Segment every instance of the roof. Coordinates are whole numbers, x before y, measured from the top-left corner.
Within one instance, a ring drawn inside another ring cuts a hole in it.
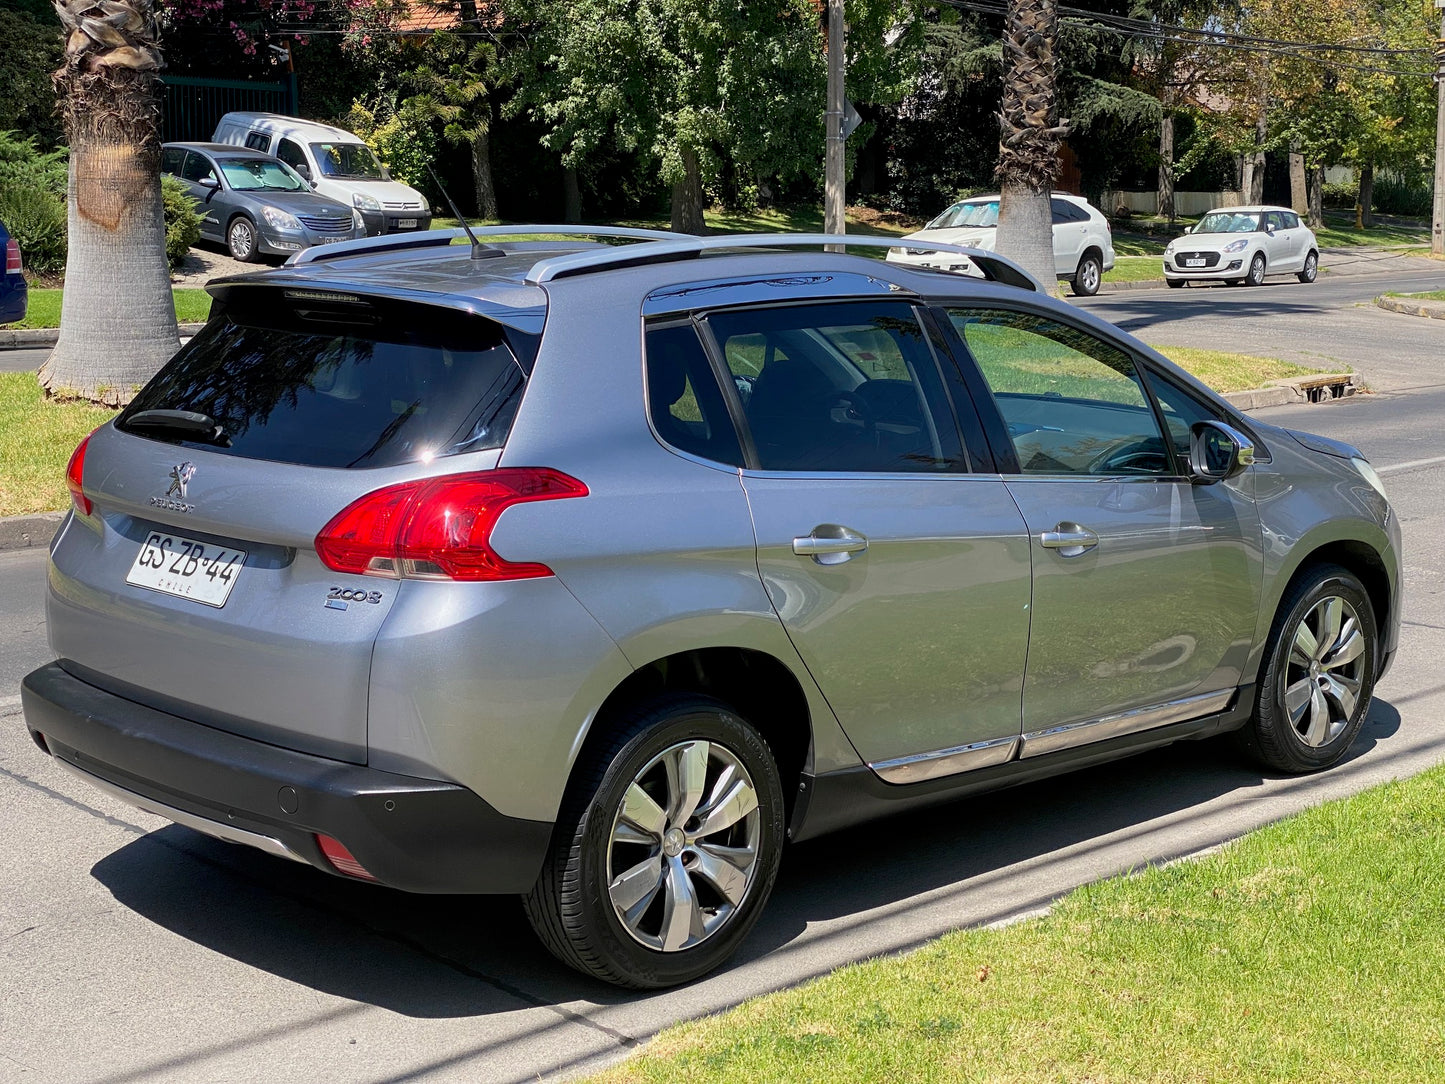
[[[179,141],[162,144],[162,148],[180,148],[203,151],[216,156],[256,158],[270,159],[274,157],[266,152],[238,145],[207,142],[194,142]]]

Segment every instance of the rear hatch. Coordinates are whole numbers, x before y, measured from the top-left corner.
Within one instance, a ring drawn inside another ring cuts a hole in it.
[[[116,420],[93,433],[79,454],[77,508],[53,546],[49,620],[52,647],[68,670],[119,695],[213,726],[291,748],[363,764],[367,747],[367,694],[373,641],[395,598],[398,580],[330,571],[315,552],[315,537],[342,509],[369,492],[413,478],[494,467],[526,382],[521,357],[533,349],[518,333],[467,311],[329,291],[256,284],[222,290],[209,324],[139,394]]]

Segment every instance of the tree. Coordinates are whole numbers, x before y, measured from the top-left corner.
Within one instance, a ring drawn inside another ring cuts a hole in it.
[[[158,107],[159,35],[152,0],[71,0],[56,9],[67,33],[64,66],[54,75],[63,121],[71,149],[68,186],[69,255],[58,342],[38,377],[49,394],[72,394],[114,406],[126,402],[180,346],[167,262],[159,166]]]
[[[1057,171],[1058,146],[1070,129],[1058,116],[1056,55],[1058,12],[1055,0],[1009,0],[1005,22],[1004,44],[1006,67],[999,118],[1000,132],[998,176],[1001,195],[996,250],[1017,261],[1052,292],[1058,288],[1053,253],[1050,194]]]
[[[440,123],[446,141],[467,147],[471,163],[478,212],[483,218],[496,219],[498,210],[490,163],[491,91],[498,78],[496,47],[486,39],[469,40],[449,31],[439,31],[429,36],[422,46],[421,63],[403,77],[403,82],[416,93],[404,103],[403,110]]]

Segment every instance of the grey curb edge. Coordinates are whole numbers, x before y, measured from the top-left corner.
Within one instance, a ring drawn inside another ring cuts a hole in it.
[[[1398,313],[1435,319],[1445,319],[1445,302],[1423,300],[1401,297],[1392,297],[1383,295],[1374,298],[1374,304],[1382,309]]]
[[[10,517],[0,517],[0,551],[23,549],[48,546],[56,532],[63,517],[62,511]]]
[[[51,346],[55,345],[59,333],[58,329],[0,329],[0,349],[19,349]],[[183,338],[195,335],[205,326],[201,323],[183,323],[178,326],[179,336]]]

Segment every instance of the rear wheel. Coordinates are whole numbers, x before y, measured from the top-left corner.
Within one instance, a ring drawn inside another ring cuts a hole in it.
[[[1293,584],[1282,601],[1272,629],[1270,644],[1257,687],[1255,715],[1241,736],[1247,748],[1267,768],[1289,772],[1306,772],[1328,767],[1342,758],[1361,728],[1371,700],[1377,664],[1378,634],[1371,602],[1358,578],[1341,566],[1317,566]]]
[[[1257,253],[1251,262],[1249,270],[1244,282],[1248,286],[1258,286],[1263,283],[1266,271],[1266,262],[1263,253]]]
[[[1318,272],[1318,254],[1312,250],[1307,256],[1301,271],[1297,273],[1298,280],[1302,283],[1312,283],[1316,280]]]
[[[1072,292],[1079,296],[1093,296],[1099,291],[1103,272],[1101,260],[1097,254],[1091,251],[1084,254],[1081,258],[1071,283]]]
[[[735,951],[760,915],[777,875],[784,830],[784,806],[780,776],[771,751],[759,732],[720,701],[690,695],[656,701],[631,713],[615,737],[580,767],[559,819],[551,851],[539,880],[524,901],[530,923],[551,952],[572,967],[612,983],[635,988],[658,988],[690,981],[716,968]]]
[[[256,230],[254,224],[243,216],[238,216],[230,222],[227,228],[226,238],[228,250],[234,259],[244,262],[252,262],[258,258],[258,248]]]

